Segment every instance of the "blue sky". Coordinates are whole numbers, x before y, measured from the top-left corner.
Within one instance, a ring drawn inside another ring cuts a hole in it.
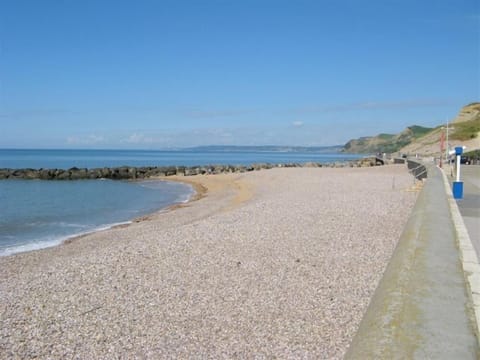
[[[409,125],[436,126],[455,116],[463,105],[480,99],[480,12],[478,0],[372,0],[368,1],[322,0],[257,0],[137,1],[81,0],[0,0],[0,148],[136,148],[155,149],[213,144],[252,145],[278,144],[315,146],[341,144],[355,137],[402,130]]]

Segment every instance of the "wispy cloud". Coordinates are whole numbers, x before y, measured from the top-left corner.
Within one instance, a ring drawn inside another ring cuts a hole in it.
[[[116,148],[144,148],[155,149],[185,147],[208,145],[251,145],[290,144],[294,139],[296,143],[301,138],[301,134],[290,135],[292,129],[286,126],[283,128],[270,128],[266,129],[251,127],[242,127],[196,128],[185,130],[172,130],[168,131],[150,130],[137,130],[130,133],[111,133],[107,137],[98,134],[78,135],[69,136],[66,141],[68,146],[77,147],[95,147],[103,148],[107,147]],[[291,136],[299,137],[298,139],[288,138]],[[299,126],[299,130],[303,127]]]
[[[146,136],[145,134],[135,132],[127,137],[127,138],[122,139],[122,142],[133,144],[150,144],[155,142],[154,138],[150,136]]]
[[[102,135],[92,134],[88,134],[90,135],[82,136],[71,136],[67,137],[66,141],[68,145],[90,145],[103,144],[107,142],[107,139]]]
[[[314,124],[300,120],[296,120],[276,126],[259,126],[217,127],[182,129],[161,130],[155,129],[137,129],[129,131],[110,132],[107,136],[100,133],[80,134],[74,134],[67,139],[67,144],[73,148],[114,148],[137,149],[155,149],[182,148],[207,145],[303,145],[311,146],[332,145],[343,143],[356,136],[357,129],[338,121],[333,129],[331,123],[325,122]],[[368,129],[370,134],[374,132],[375,125],[372,125],[373,129]]]
[[[293,120],[292,125],[295,127],[299,128],[303,126],[304,124],[304,122],[302,121],[296,120],[298,121],[294,121]]]

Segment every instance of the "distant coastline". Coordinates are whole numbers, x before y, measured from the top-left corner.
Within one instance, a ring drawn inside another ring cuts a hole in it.
[[[341,153],[344,147],[343,145],[323,146],[314,146],[310,147],[300,146],[288,146],[274,145],[252,146],[243,146],[221,145],[211,145],[209,146],[201,146],[186,148],[178,149],[178,151],[193,151],[216,152],[279,152],[286,153],[290,152],[297,153],[301,152],[308,153]]]
[[[332,150],[339,148],[326,147],[322,148],[309,148],[289,147],[232,147],[215,146],[207,147],[177,150],[92,150],[84,149],[80,150],[70,149],[63,150],[59,149],[50,150],[34,149],[0,149],[0,169],[59,169],[64,170],[76,168],[83,169],[123,168],[124,167],[135,168],[180,167],[185,168],[198,167],[237,166],[250,167],[256,164],[293,164],[316,163],[326,164],[359,159],[366,155],[347,154]]]

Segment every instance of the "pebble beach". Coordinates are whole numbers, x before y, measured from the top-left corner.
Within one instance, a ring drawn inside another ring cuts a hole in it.
[[[87,235],[56,247],[0,258],[0,358],[81,359],[106,359],[131,358],[246,359],[341,359],[346,352],[413,208],[417,195],[405,164],[366,168],[281,168],[243,173],[178,177],[174,179],[189,182],[197,189],[197,196],[187,204],[153,214],[127,225]]]

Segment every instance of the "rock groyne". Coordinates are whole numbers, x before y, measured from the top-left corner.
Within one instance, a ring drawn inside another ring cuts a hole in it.
[[[79,168],[75,167],[68,169],[42,169],[24,168],[20,169],[0,168],[0,179],[29,179],[54,180],[108,179],[119,180],[128,180],[143,179],[158,176],[171,176],[175,175],[186,176],[191,176],[205,174],[238,173],[278,167],[364,167],[382,165],[374,158],[364,158],[355,161],[324,164],[315,162],[301,163],[289,163],[281,164],[259,163],[246,166],[244,165],[208,165],[185,167],[187,166],[140,167],[120,166],[122,167],[86,168]]]

